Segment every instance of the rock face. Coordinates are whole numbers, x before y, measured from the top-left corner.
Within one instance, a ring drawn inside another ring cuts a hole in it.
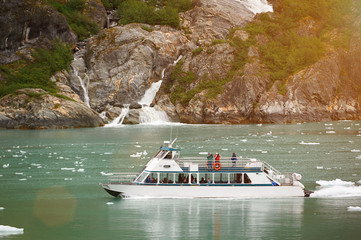
[[[90,18],[88,19],[90,19],[98,25],[100,29],[106,27],[107,23],[107,16],[106,11],[101,1],[102,0],[87,0],[86,3],[84,11],[84,14]]]
[[[64,16],[54,10],[49,6],[44,4],[42,1],[32,0],[7,0],[0,3],[0,27],[0,64],[6,64],[18,60],[20,55],[26,51],[24,49],[16,54],[18,47],[25,46],[25,48],[43,47],[47,47],[51,40],[60,39],[64,42],[75,45],[77,38],[75,34],[70,29]]]
[[[210,42],[215,39],[223,39],[227,36],[229,28],[238,27],[243,27],[248,22],[253,19],[254,15],[241,1],[229,0],[199,0],[195,8],[181,15],[183,21],[181,26],[191,32],[191,38],[193,42],[197,42],[201,44]]]
[[[82,127],[97,127],[105,124],[98,114],[81,103],[60,98],[50,95],[42,89],[22,89],[16,91],[15,95],[7,95],[0,100],[0,128],[29,129],[65,128]]]
[[[87,89],[90,101],[90,106],[99,112],[103,111],[108,104],[115,106],[126,104],[136,105],[150,86],[151,83],[162,79],[162,75],[173,62],[184,48],[187,41],[186,37],[180,32],[168,27],[152,27],[147,25],[135,24],[131,24],[123,27],[116,27],[102,30],[98,35],[91,38],[88,42],[84,51],[80,54],[76,56],[72,66],[73,71],[71,75],[72,87],[79,93],[83,92],[79,79],[79,77],[89,82]]]
[[[328,49],[326,56],[314,64],[295,74],[288,79],[283,92],[278,89],[279,82],[275,82],[269,90],[269,86],[271,82],[266,68],[260,61],[257,47],[249,47],[248,56],[251,61],[244,66],[243,70],[234,74],[231,81],[223,86],[223,91],[214,98],[207,97],[207,89],[194,96],[185,107],[176,103],[175,110],[182,122],[191,123],[247,123],[251,122],[270,123],[283,123],[309,121],[319,121],[349,119],[361,119],[361,100],[360,96],[361,76],[361,61],[357,56],[361,54],[360,40],[361,42],[360,32],[356,31],[352,34],[349,51],[332,48]],[[197,24],[185,17],[185,23],[197,33],[192,33],[192,39],[196,39],[198,43],[204,40],[200,45],[205,49],[198,55],[187,53],[183,58],[182,71],[193,71],[199,79],[206,75],[210,80],[214,76],[224,77],[231,67],[230,63],[234,56],[231,46],[227,43],[218,44],[213,46],[205,44],[209,42],[209,38],[224,38],[224,33],[214,34],[211,29],[218,29],[217,24],[212,25],[213,20],[208,21],[202,18],[206,27],[202,30],[197,27],[202,24]],[[320,25],[307,17],[300,25],[296,32],[301,36],[314,36],[315,32],[319,31]],[[207,0],[207,3],[202,3],[196,8],[192,10],[195,18],[199,17],[203,11],[212,11],[216,9],[217,2]],[[248,35],[241,31],[236,31],[234,35],[246,40]],[[194,89],[200,82],[199,81],[186,85],[186,91]],[[265,44],[266,40],[261,35],[256,37],[258,44]],[[355,24],[354,29],[361,28],[360,18]],[[202,9],[202,5],[209,6],[206,10]],[[231,19],[222,21],[230,23]],[[204,14],[211,17],[215,14]],[[168,106],[169,111],[174,111]],[[162,96],[158,99],[166,98]]]

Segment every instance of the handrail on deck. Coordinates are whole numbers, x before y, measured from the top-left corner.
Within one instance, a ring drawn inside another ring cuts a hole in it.
[[[225,159],[221,159],[219,162],[221,164],[222,168],[225,167],[241,167],[245,168],[250,167],[257,167],[261,168],[262,172],[264,169],[264,164],[265,162],[254,159],[248,158],[238,158],[237,160]],[[203,168],[205,167],[208,168],[212,167],[214,163],[218,162],[213,159],[214,160],[209,160],[205,158],[199,157],[195,157],[191,158],[183,158],[175,161],[181,166],[179,167],[189,167],[189,164],[198,164],[198,167]]]
[[[125,173],[114,173],[108,178],[109,183],[118,183],[133,182],[138,175],[138,173],[129,173],[123,172]]]

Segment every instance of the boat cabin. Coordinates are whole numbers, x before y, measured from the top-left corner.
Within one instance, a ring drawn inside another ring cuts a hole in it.
[[[161,147],[159,151],[148,163],[145,168],[134,180],[132,184],[151,185],[211,185],[215,186],[236,185],[257,185],[261,186],[282,185],[293,185],[294,176],[291,174],[282,175],[275,169],[265,162],[259,161],[255,159],[246,159],[241,157],[236,160],[227,159],[221,159],[220,161],[210,160],[206,158],[186,158],[180,159],[180,149],[172,148],[170,144],[166,147]]]

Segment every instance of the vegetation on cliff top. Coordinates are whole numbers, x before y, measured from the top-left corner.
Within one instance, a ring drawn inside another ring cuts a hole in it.
[[[99,30],[97,24],[93,22],[85,15],[83,13],[84,7],[85,9],[86,0],[71,0],[64,2],[60,2],[57,0],[45,0],[48,5],[52,6],[56,10],[64,15],[67,19],[68,23],[71,28],[77,35],[80,41],[85,39],[92,35],[96,34]]]
[[[236,49],[236,53],[231,64],[231,69],[226,78],[222,79],[218,77],[198,76],[192,72],[193,80],[190,82],[185,80],[190,73],[181,71],[181,65],[177,65],[174,70],[170,84],[166,89],[172,89],[171,94],[171,99],[173,103],[179,101],[183,106],[188,105],[189,101],[198,93],[207,89],[206,97],[211,98],[215,98],[217,94],[222,93],[222,85],[230,81],[235,74],[242,74],[243,66],[251,60],[247,53],[250,46],[256,46],[260,52],[260,60],[267,67],[270,78],[269,89],[276,81],[280,81],[277,86],[280,94],[286,94],[287,78],[292,75],[316,62],[323,57],[326,51],[330,46],[347,49],[349,44],[352,22],[355,17],[361,13],[361,1],[347,0],[280,0],[274,7],[274,13],[263,13],[257,16],[255,20],[249,23],[243,28],[230,29],[230,33],[227,40],[222,39],[214,40],[212,44],[224,43],[228,43]],[[203,52],[212,53],[210,46],[196,48],[193,52],[193,57]],[[233,35],[236,30],[245,30],[249,35],[248,40],[243,40],[239,37]],[[338,35],[332,38],[330,36],[333,29],[337,29]],[[307,24],[311,25],[311,29],[307,29]],[[306,25],[306,29],[301,27]],[[194,84],[197,80],[198,84]]]
[[[287,83],[287,77],[318,61],[324,54],[327,45],[332,45],[338,47],[348,48],[350,32],[350,21],[354,4],[359,4],[352,0],[322,0],[318,1],[308,0],[283,0],[273,8],[276,14],[271,16],[266,13],[261,14],[256,21],[249,23],[245,28],[251,36],[250,40],[254,42],[258,35],[265,36],[265,43],[258,44],[261,54],[261,60],[268,67],[271,80],[270,87],[277,79],[284,83],[279,86],[279,93],[285,93],[283,85]],[[336,28],[340,30],[340,34],[336,40],[332,40],[328,37],[331,31]],[[312,29],[302,29],[302,24],[309,25]]]
[[[71,47],[59,42],[54,42],[54,48],[49,50],[40,48],[36,49],[32,56],[33,60],[21,60],[6,66],[2,65],[0,67],[0,75],[5,78],[5,82],[0,82],[0,98],[21,88],[41,88],[56,96],[57,92],[56,84],[50,80],[50,77],[54,75],[58,71],[65,69],[67,71],[73,58],[71,49]]]
[[[180,21],[177,13],[187,11],[193,7],[192,0],[170,0],[166,1],[158,0],[149,0],[145,1],[137,0],[125,0],[121,1],[117,0],[102,0],[103,4],[108,8],[113,8],[117,9],[117,13],[120,18],[120,24],[137,23],[146,23],[152,25],[168,25],[174,28],[180,27],[179,26]]]

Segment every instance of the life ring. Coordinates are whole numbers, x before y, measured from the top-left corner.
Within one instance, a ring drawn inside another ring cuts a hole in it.
[[[213,168],[217,171],[221,169],[221,164],[218,162],[217,162],[213,164]]]

